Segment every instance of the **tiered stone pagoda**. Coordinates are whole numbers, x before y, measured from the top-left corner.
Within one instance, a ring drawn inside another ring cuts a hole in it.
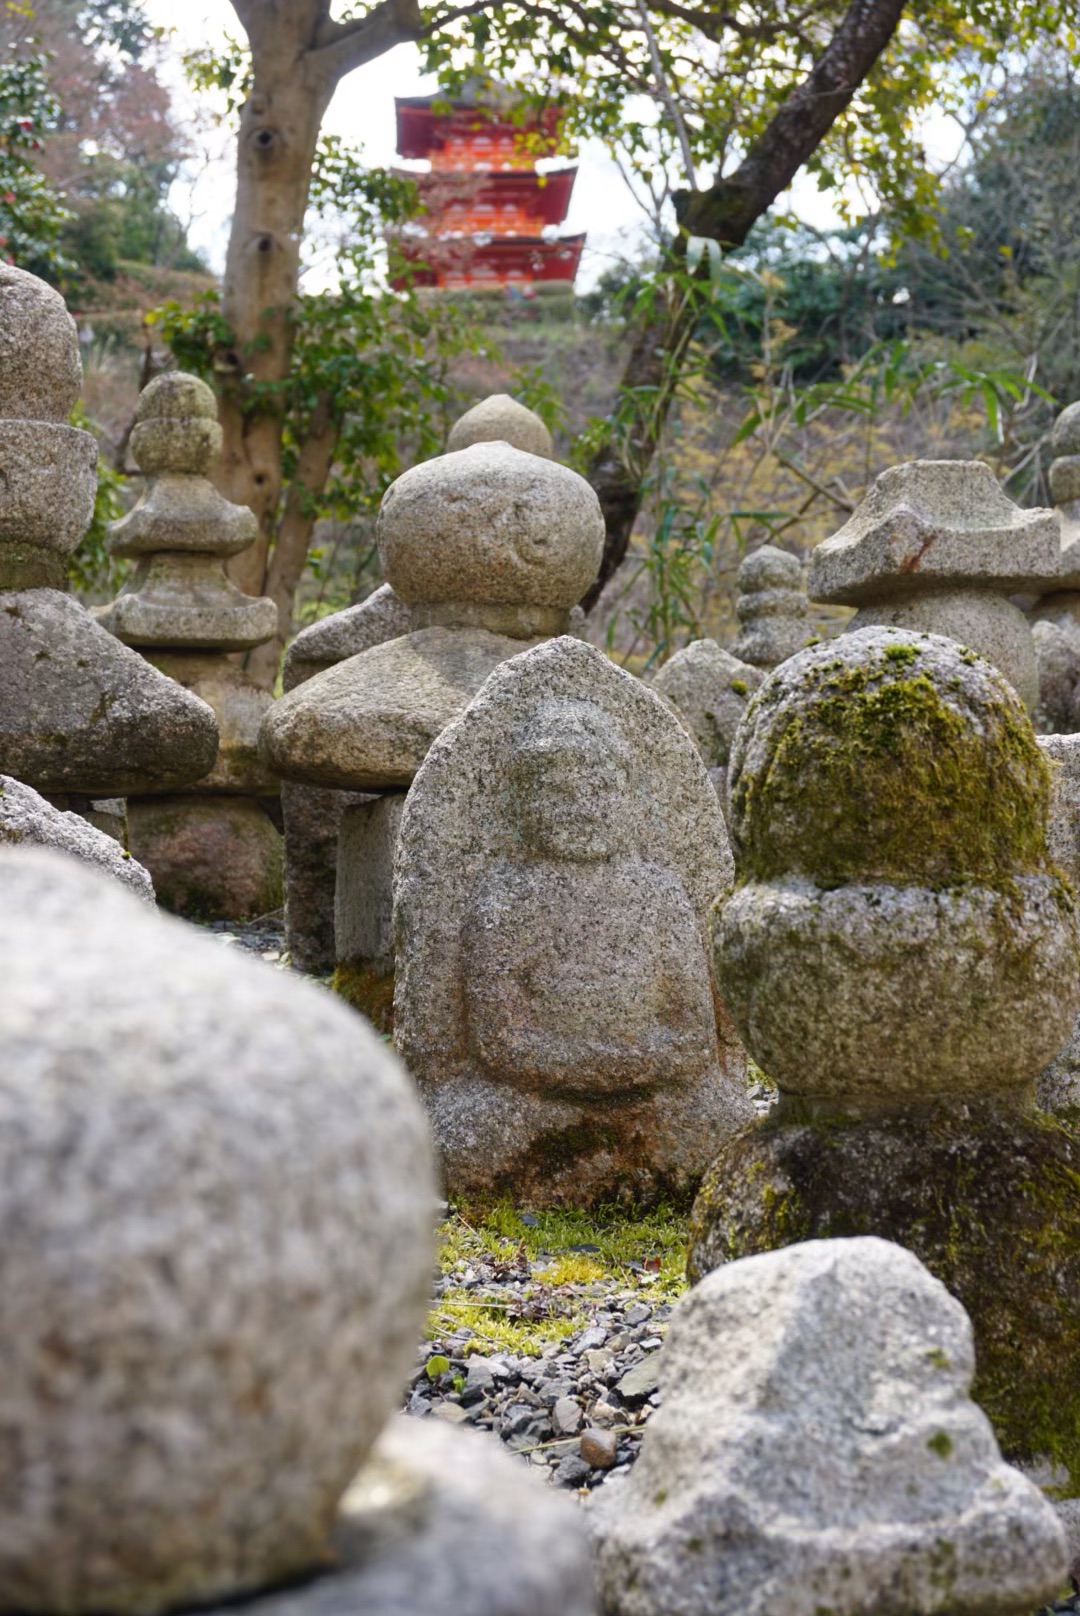
[[[443,288],[529,286],[535,283],[562,283],[568,291],[576,277],[585,235],[559,236],[556,229],[565,221],[577,172],[576,165],[538,174],[536,159],[557,154],[562,116],[555,106],[532,114],[516,108],[507,92],[494,85],[482,91],[467,89],[448,107],[445,97],[396,98],[397,150],[401,158],[430,161],[430,172],[415,175],[425,209],[423,234],[401,236],[395,245],[406,264],[396,282]]]
[[[228,654],[254,648],[273,634],[278,616],[272,600],[244,595],[225,576],[224,561],[250,545],[258,527],[251,511],[227,502],[206,476],[221,449],[221,433],[213,391],[194,376],[172,371],[155,379],[140,396],[131,441],[132,455],[149,482],[135,509],[113,527],[109,541],[111,552],[136,561],[134,574],[116,600],[99,614],[100,623],[215,710],[220,740],[215,765],[181,795],[130,797],[127,815],[132,852],[151,870],[160,902],[169,909],[201,918],[234,920],[275,910],[281,903],[281,836],[259,802],[277,796],[278,786],[258,760],[258,726],[273,697],[256,686]]]

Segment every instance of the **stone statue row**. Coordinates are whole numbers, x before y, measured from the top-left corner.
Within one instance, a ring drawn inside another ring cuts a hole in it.
[[[456,1616],[628,1616],[764,1616],[781,1600],[799,1616],[1020,1616],[1055,1593],[1067,1568],[1066,1536],[1051,1504],[1000,1456],[1047,1464],[1060,1491],[1080,1489],[1080,1140],[1033,1105],[1036,1079],[1067,1042],[1080,1006],[1080,937],[1070,882],[1077,840],[1072,749],[1038,744],[1028,712],[1040,699],[1030,620],[1007,597],[1065,576],[1059,514],[1017,511],[981,466],[919,463],[887,473],[812,563],[810,593],[859,608],[848,633],[759,666],[712,647],[668,665],[651,690],[574,636],[573,605],[594,573],[604,529],[595,496],[502,401],[483,407],[471,441],[397,480],[378,524],[387,587],[351,617],[296,643],[290,691],[272,704],[236,683],[226,648],[268,629],[268,605],[236,594],[220,565],[251,525],[205,481],[216,432],[211,395],[181,375],[146,389],[134,444],[148,489],[112,542],[139,559],[134,578],[103,619],[179,676],[173,680],[62,593],[64,561],[90,517],[93,447],[64,422],[78,385],[78,351],[63,303],[30,277],[0,269],[0,761],[0,840],[0,870],[0,1074],[1,1449],[0,1605],[45,1616],[217,1607],[243,1596],[267,1616],[437,1610]],[[437,1159],[452,1194],[551,1203],[696,1197],[687,1296],[664,1349],[665,1398],[628,1483],[591,1511],[599,1594],[580,1525],[483,1439],[388,1418],[425,1312]],[[228,954],[148,908],[149,886],[71,807],[122,795],[176,812],[146,835],[200,834],[199,801],[215,792],[265,814],[266,765],[301,792],[341,793],[338,920],[357,943],[355,997],[393,1002],[398,1058],[332,995]],[[758,552],[742,651],[806,631],[793,558]],[[743,1081],[747,1051],[778,1089],[777,1105],[755,1124]],[[705,676],[728,692],[706,705]]]

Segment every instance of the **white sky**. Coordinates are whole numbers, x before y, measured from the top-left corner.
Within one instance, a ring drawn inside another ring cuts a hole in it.
[[[396,162],[394,97],[430,93],[436,82],[419,74],[419,51],[405,44],[344,80],[324,122],[327,130],[362,147],[372,166],[388,166]],[[644,216],[628,191],[616,166],[599,142],[584,142],[578,155],[579,172],[565,229],[569,233],[588,232],[576,286],[586,291],[613,259],[632,254],[644,226]],[[234,192],[234,157],[231,137],[221,129],[207,130],[201,138],[202,150],[189,175],[176,186],[173,200],[180,217],[191,220],[190,240],[218,273],[222,270]],[[146,11],[154,23],[170,31],[166,76],[181,116],[192,118],[198,103],[184,83],[179,58],[182,49],[220,43],[225,32],[243,36],[228,0],[146,0]],[[802,178],[796,181],[787,204],[801,217],[822,230],[840,223],[838,215],[812,181]],[[318,290],[318,277],[306,281],[310,289]]]

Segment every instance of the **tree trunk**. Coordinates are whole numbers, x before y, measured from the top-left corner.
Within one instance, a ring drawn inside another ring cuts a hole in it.
[[[315,406],[300,452],[296,471],[290,483],[267,574],[265,590],[278,608],[278,629],[273,639],[254,649],[246,659],[246,672],[259,684],[272,689],[292,625],[294,599],[306,564],[315,518],[314,498],[323,490],[330,474],[340,434],[340,421],[332,411],[330,398],[323,396]]]
[[[703,190],[678,193],[675,200],[682,244],[692,235],[716,241],[725,253],[743,245],[751,229],[785,189],[846,108],[894,34],[904,7],[904,0],[853,0],[825,50],[804,80],[784,102],[733,173]],[[645,476],[656,449],[678,384],[680,367],[693,337],[699,303],[689,295],[668,319],[650,318],[639,328],[620,383],[621,397],[642,389],[649,408],[632,435],[629,455],[614,438],[594,460],[589,479],[598,495],[606,524],[605,546],[598,578],[581,602],[590,611],[623,560],[641,504]]]
[[[333,91],[333,83],[305,52],[290,8],[279,8],[276,33],[255,52],[252,91],[242,110],[239,136],[236,203],[226,263],[223,312],[237,343],[234,351],[217,356],[224,446],[218,481],[228,498],[253,510],[259,521],[259,539],[229,566],[237,586],[257,595],[263,591],[281,501],[281,430],[292,345],[292,308],[299,278],[300,248],[312,169],[321,123]]]

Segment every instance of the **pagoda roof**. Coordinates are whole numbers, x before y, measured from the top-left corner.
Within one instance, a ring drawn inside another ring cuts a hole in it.
[[[522,106],[521,97],[514,97],[507,91],[504,95],[481,98],[464,95],[450,99],[443,93],[425,96],[395,98],[398,154],[403,158],[422,159],[443,145],[448,135],[485,129],[496,129],[522,135],[540,133],[553,153],[556,149],[564,113],[558,106],[514,111]]]
[[[565,281],[571,284],[575,278],[586,236],[582,234],[549,240],[538,237],[495,238],[479,243],[468,239],[455,241],[435,238],[399,242],[399,249],[407,262],[420,266],[413,273],[414,283],[420,285],[438,285],[449,279],[471,281],[481,284],[513,277],[541,281]],[[398,274],[391,283],[401,286],[407,277]]]
[[[421,196],[431,205],[449,207],[462,200],[474,205],[519,200],[528,203],[530,213],[546,224],[557,225],[563,223],[568,212],[578,169],[573,165],[541,175],[532,170],[491,171],[484,173],[464,173],[455,188],[455,174],[446,171],[408,175],[417,185]]]

